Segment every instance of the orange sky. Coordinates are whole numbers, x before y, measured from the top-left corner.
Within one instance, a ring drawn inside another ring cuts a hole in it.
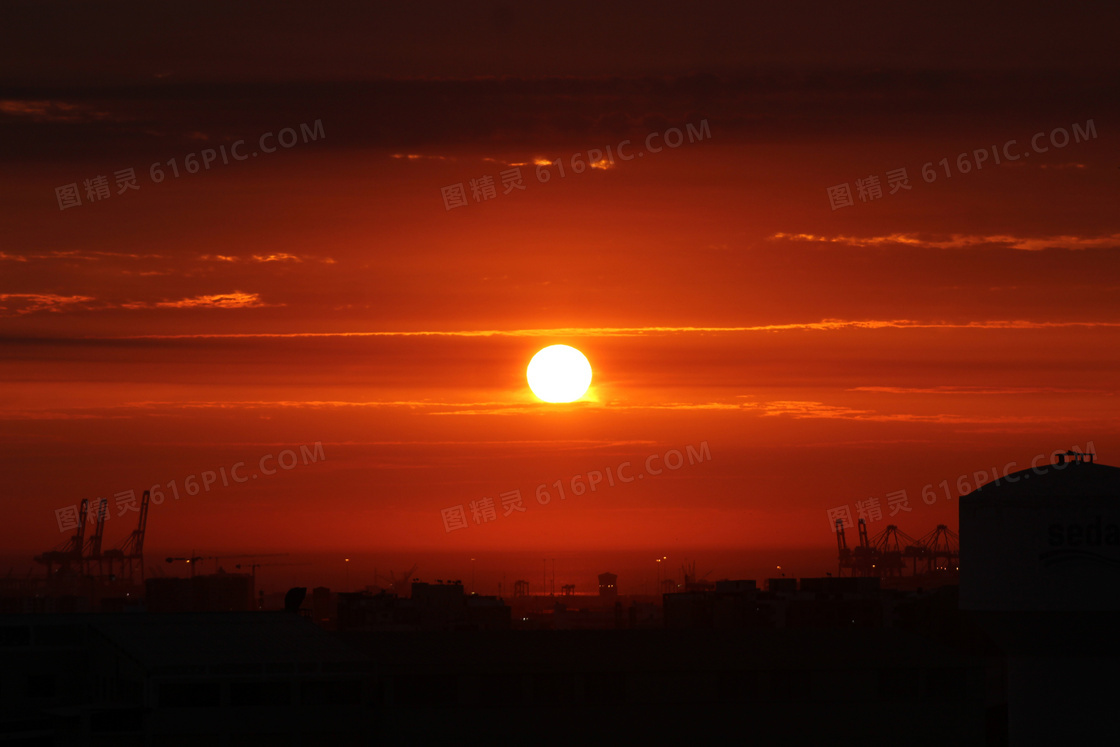
[[[649,48],[645,69],[627,69],[613,51],[589,71],[573,49],[567,70],[553,69],[521,45],[475,63],[437,56],[388,66],[373,53],[355,68],[321,62],[331,86],[280,86],[252,64],[218,73],[178,48],[131,50],[143,66],[16,67],[0,93],[0,216],[0,443],[8,552],[31,554],[61,542],[55,509],[247,463],[250,474],[262,456],[321,442],[326,459],[153,506],[148,543],[154,550],[450,553],[832,547],[827,510],[877,497],[884,508],[871,533],[894,521],[914,537],[957,518],[953,497],[922,503],[922,487],[1091,441],[1105,463],[1116,463],[1120,260],[1115,101],[1099,95],[1116,81],[1115,62],[1066,77],[1079,61],[1011,59],[997,72],[982,63],[1000,52],[975,41],[956,69],[931,50],[923,56],[885,50],[821,61],[808,48],[761,60],[727,48],[717,62],[686,43],[670,70]],[[553,342],[575,345],[589,357],[596,375],[586,402],[541,404],[528,392],[523,373],[532,353]],[[711,460],[541,506],[535,488],[619,464],[705,443]],[[148,167],[244,139],[252,152],[261,134],[321,121],[323,138],[153,184]],[[140,189],[60,211],[55,188],[134,167]],[[882,180],[883,197],[831,210],[826,189],[873,175]],[[490,175],[496,197],[447,211],[440,188]],[[497,517],[448,533],[440,510],[490,497]],[[573,174],[571,157],[628,140],[636,158]],[[706,121],[711,136],[653,153],[642,146],[647,135]],[[499,172],[521,165],[526,189],[503,195]],[[913,511],[888,518],[886,494],[907,489]],[[533,161],[559,158],[569,169],[541,184]],[[527,510],[504,517],[498,495],[521,489]],[[886,173],[901,166],[913,188],[888,194]],[[107,543],[124,537],[135,514],[113,515]],[[975,169],[976,149],[1022,155]],[[686,41],[721,25],[712,19],[686,22]]]

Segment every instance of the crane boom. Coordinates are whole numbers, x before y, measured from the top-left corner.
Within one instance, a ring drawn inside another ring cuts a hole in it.
[[[92,575],[92,566],[95,561],[98,565],[100,574],[102,559],[102,543],[107,512],[107,500],[103,498],[98,502],[97,517],[93,534],[86,543],[86,554],[85,558],[87,575]]]
[[[142,556],[150,498],[150,490],[145,490],[142,495],[139,520],[137,530],[134,531],[133,554],[141,558],[141,571],[142,569]]]

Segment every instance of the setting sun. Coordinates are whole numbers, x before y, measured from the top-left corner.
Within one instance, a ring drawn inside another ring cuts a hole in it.
[[[578,349],[565,345],[552,345],[541,350],[531,360],[527,369],[527,380],[532,391],[541,400],[552,403],[561,403],[572,402],[582,397],[589,388],[592,378],[592,369],[587,359]]]

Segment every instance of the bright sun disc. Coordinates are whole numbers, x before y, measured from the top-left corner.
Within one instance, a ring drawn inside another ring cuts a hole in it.
[[[535,395],[544,402],[557,403],[572,402],[582,397],[589,387],[592,379],[592,369],[587,359],[578,349],[565,345],[553,345],[540,350],[531,360],[527,369],[527,378],[529,386]]]

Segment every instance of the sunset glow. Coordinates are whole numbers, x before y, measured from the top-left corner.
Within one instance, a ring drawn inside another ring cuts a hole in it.
[[[49,12],[0,50],[7,87],[1,103],[0,434],[12,571],[70,536],[67,521],[85,499],[107,498],[106,544],[120,543],[136,526],[126,493],[158,486],[166,500],[151,507],[148,547],[170,557],[235,551],[324,553],[310,568],[357,581],[393,565],[459,579],[476,556],[478,587],[490,594],[526,553],[527,577],[546,553],[575,552],[556,579],[590,589],[602,553],[619,552],[619,584],[656,582],[655,556],[691,557],[724,573],[819,572],[834,560],[833,510],[921,536],[940,523],[956,526],[957,486],[1052,450],[1095,445],[1104,463],[1119,440],[1120,264],[1113,78],[1107,23],[1077,21],[1074,11],[1004,18],[995,34],[970,34],[950,56],[942,40],[964,27],[946,13],[883,7],[857,24],[840,5],[797,14],[779,4],[667,15],[611,5],[589,31],[586,16],[530,5],[483,9],[451,5],[442,25],[410,5],[354,7],[288,28],[300,13],[195,25],[162,46],[130,24],[90,33],[89,24]],[[705,442],[712,458],[654,474],[641,464]],[[585,352],[576,365],[535,358],[554,344]],[[605,487],[575,496],[569,482],[599,470]],[[262,583],[299,581],[302,566],[261,571]],[[608,485],[605,468],[629,462],[635,480]],[[1049,38],[1043,61],[1021,39]]]

